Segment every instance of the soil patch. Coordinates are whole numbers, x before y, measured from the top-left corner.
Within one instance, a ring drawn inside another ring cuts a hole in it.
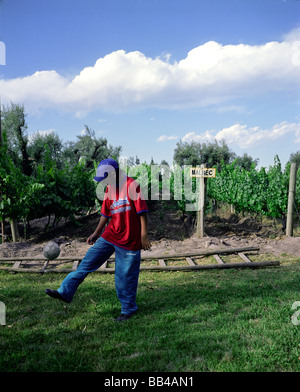
[[[261,252],[275,255],[286,254],[300,257],[300,237],[286,237],[280,227],[276,227],[270,222],[260,222],[249,216],[241,217],[237,215],[220,216],[208,216],[205,221],[205,235],[202,239],[195,236],[196,226],[196,219],[190,215],[183,216],[182,213],[159,202],[150,201],[149,206],[149,235],[152,246],[151,251],[143,251],[144,256],[154,257],[158,255],[177,252],[182,253],[194,252],[206,249],[216,249],[233,247],[237,248],[253,246],[259,247]],[[0,245],[0,257],[38,257],[42,255],[42,251],[46,242],[54,240],[59,243],[61,250],[60,257],[75,256],[83,257],[90,246],[86,244],[87,237],[93,232],[97,225],[100,217],[97,211],[89,215],[78,218],[76,222],[60,222],[57,227],[45,230],[48,218],[39,219],[31,222],[31,236],[29,240],[21,240],[17,243],[7,242]],[[10,231],[8,225],[6,231],[9,237]],[[22,236],[22,224],[19,229]]]

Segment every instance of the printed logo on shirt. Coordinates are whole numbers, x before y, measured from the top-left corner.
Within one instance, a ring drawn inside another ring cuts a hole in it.
[[[131,206],[126,206],[128,207],[124,207],[113,210],[111,212],[112,215],[118,213],[120,213],[126,211],[131,210]]]
[[[125,199],[114,200],[110,207],[111,211],[111,214],[120,213],[129,210],[131,210],[131,207],[127,197],[125,197]]]

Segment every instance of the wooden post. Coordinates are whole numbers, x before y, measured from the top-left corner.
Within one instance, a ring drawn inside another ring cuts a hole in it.
[[[295,198],[296,182],[297,164],[292,162],[290,172],[289,190],[288,203],[287,218],[286,235],[289,236],[293,236],[293,218],[294,206]]]
[[[216,168],[205,168],[204,164],[201,164],[200,168],[190,168],[190,177],[200,177],[200,182],[198,200],[197,223],[196,237],[204,237],[204,228],[205,210],[206,204],[207,182],[207,178],[214,178],[216,175]]]
[[[205,198],[206,182],[206,178],[202,177],[200,177],[200,182],[199,191],[198,202],[197,221],[197,225],[196,236],[201,238],[204,237],[204,229],[205,209],[205,204],[206,196]],[[200,168],[204,168],[204,164],[202,164]]]

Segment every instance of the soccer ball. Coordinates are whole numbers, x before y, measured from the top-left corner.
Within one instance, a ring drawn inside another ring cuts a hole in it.
[[[60,249],[59,245],[55,242],[54,241],[50,241],[44,246],[43,250],[43,254],[48,260],[52,260],[56,259],[59,255],[60,253]]]

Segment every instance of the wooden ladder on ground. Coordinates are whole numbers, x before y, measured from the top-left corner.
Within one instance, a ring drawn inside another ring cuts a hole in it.
[[[248,247],[244,248],[229,248],[214,250],[208,250],[190,253],[183,253],[165,254],[160,256],[142,255],[141,262],[140,271],[192,271],[214,269],[247,268],[257,268],[280,265],[279,261],[251,261],[245,253],[253,252],[257,252],[261,249],[257,247]],[[49,272],[68,273],[76,270],[83,257],[61,257],[51,261],[45,260],[45,256],[38,258],[23,257],[17,258],[0,258],[0,270],[7,270],[13,272],[51,273]],[[113,257],[105,262],[102,266],[98,268],[95,272],[102,273],[114,273],[115,269],[113,265],[115,261]],[[225,255],[238,255],[242,262],[224,262],[221,257]],[[212,255],[216,263],[205,264],[205,258]],[[71,262],[72,266],[68,268],[61,268],[62,264],[70,264]],[[176,265],[172,265],[171,261],[176,261]],[[145,265],[150,261],[153,265]]]

